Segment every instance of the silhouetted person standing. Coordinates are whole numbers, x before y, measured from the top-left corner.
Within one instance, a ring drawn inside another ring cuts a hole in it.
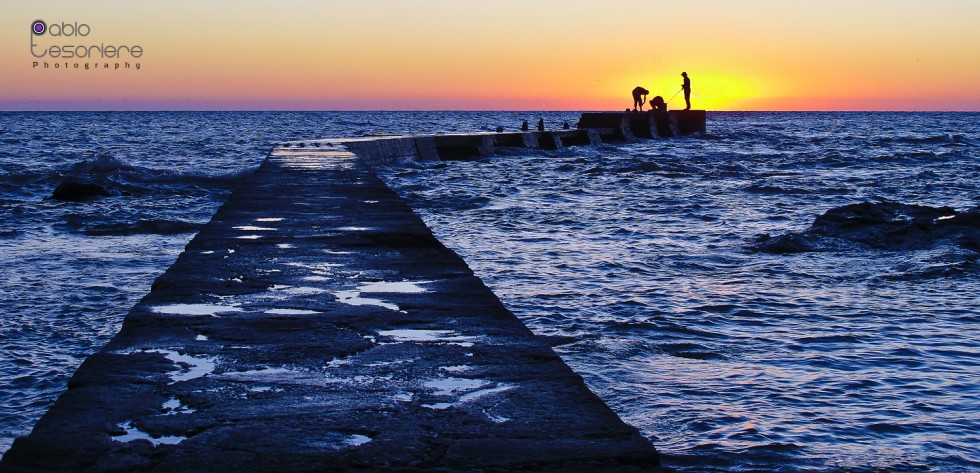
[[[685,102],[686,100],[686,106],[685,110],[690,110],[691,108],[690,98],[691,90],[691,83],[689,78],[686,72],[682,72],[683,81],[682,88],[684,92]]]
[[[636,111],[638,110],[641,111],[643,106],[646,101],[646,97],[649,93],[649,91],[642,87],[639,86],[633,89],[632,94],[634,102],[634,106],[633,110]]]

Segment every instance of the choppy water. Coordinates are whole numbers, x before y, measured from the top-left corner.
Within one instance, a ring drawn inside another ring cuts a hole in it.
[[[964,210],[980,205],[980,114],[711,113],[708,137],[572,148],[553,152],[517,150],[474,162],[383,170],[386,180],[416,208],[442,241],[458,252],[534,332],[552,336],[559,353],[609,405],[656,443],[666,463],[682,471],[966,471],[980,469],[980,308],[980,271],[975,250],[945,241],[916,250],[882,250],[856,244],[818,253],[771,254],[752,250],[759,235],[805,230],[815,217],[834,207],[881,199]],[[167,266],[240,177],[260,161],[273,141],[314,137],[486,130],[544,117],[550,124],[576,120],[577,113],[432,113],[0,114],[0,312],[0,383],[0,450],[29,428],[63,388],[73,369],[116,331],[123,315]],[[43,200],[69,171],[104,181],[121,195],[79,205]]]

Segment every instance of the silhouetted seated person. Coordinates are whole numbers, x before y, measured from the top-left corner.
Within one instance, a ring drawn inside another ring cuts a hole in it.
[[[646,101],[646,97],[649,93],[649,91],[642,87],[639,86],[633,89],[632,94],[634,102],[634,111],[642,111],[642,108]]]
[[[653,112],[658,113],[663,113],[667,111],[667,105],[662,96],[657,96],[650,100],[650,105]]]

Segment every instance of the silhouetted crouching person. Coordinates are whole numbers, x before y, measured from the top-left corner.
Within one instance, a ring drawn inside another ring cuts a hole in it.
[[[689,78],[686,72],[682,72],[683,81],[682,88],[683,88],[686,105],[685,110],[691,110],[690,94],[691,96],[691,83]]]
[[[650,104],[653,112],[662,113],[667,111],[667,105],[664,100],[662,96],[657,96],[650,100]]]
[[[634,102],[634,111],[642,111],[643,106],[646,101],[646,97],[649,93],[649,91],[642,87],[639,86],[633,89],[632,94]]]

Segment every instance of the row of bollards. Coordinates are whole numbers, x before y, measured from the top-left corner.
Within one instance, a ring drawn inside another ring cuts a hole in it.
[[[537,131],[545,131],[545,125],[543,119],[539,119],[537,126]],[[530,127],[528,121],[524,120],[522,123],[520,130],[523,131],[529,131]],[[571,128],[567,121],[562,124],[562,129],[567,130]],[[500,133],[504,132],[504,127],[498,126],[496,129],[496,133]]]

